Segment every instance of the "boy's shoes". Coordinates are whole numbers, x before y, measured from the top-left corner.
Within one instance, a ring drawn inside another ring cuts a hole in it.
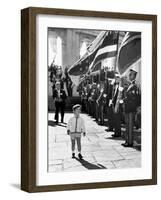
[[[75,158],[75,153],[72,153],[72,158]]]
[[[78,157],[81,161],[83,157],[80,152],[78,155]]]

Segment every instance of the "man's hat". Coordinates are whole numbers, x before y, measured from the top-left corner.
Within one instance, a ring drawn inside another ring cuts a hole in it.
[[[115,77],[118,77],[119,79],[120,75],[116,70],[115,75]]]
[[[129,69],[131,70],[129,71],[137,74],[137,70],[133,69]]]
[[[77,104],[72,107],[73,111],[78,108],[81,108],[81,105],[79,104]]]
[[[56,85],[60,85],[60,81],[58,81],[54,84]]]
[[[138,73],[139,69],[139,66],[136,64],[134,64],[130,69],[131,73],[132,72]]]

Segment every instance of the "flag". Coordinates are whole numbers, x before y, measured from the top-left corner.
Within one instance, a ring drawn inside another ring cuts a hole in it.
[[[101,31],[99,35],[96,38],[87,48],[87,52],[77,61],[71,66],[68,70],[69,75],[75,76],[79,76],[87,73],[89,69],[89,67],[95,56],[97,52],[102,40],[104,37],[106,33],[106,31]]]
[[[124,37],[120,46],[119,50],[118,51],[116,67],[117,65],[117,70],[122,76],[128,70],[130,66],[134,64],[135,62],[141,58],[141,33],[139,32],[127,32]]]
[[[103,68],[109,68],[109,70],[114,70],[116,62],[116,58],[118,42],[118,31],[108,31],[105,36],[98,50],[92,63],[91,62],[90,70],[92,73],[97,72],[97,71],[102,69]]]

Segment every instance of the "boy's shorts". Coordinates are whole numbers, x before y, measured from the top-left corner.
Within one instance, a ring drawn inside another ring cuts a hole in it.
[[[81,136],[81,132],[74,132],[70,133],[71,140],[72,139],[74,139],[82,137]]]

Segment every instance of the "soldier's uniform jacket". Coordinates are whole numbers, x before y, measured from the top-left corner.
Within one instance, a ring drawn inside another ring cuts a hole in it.
[[[135,81],[136,80],[132,81],[128,87],[124,89],[123,97],[124,103],[125,113],[137,112],[136,111],[137,107],[139,106],[140,98],[139,91],[137,85],[136,86]]]
[[[87,91],[87,100],[89,98],[91,91],[91,87],[89,83],[86,87]]]
[[[84,98],[86,101],[87,97],[87,88],[85,86],[82,90],[81,97],[82,101]]]
[[[89,86],[88,90],[87,94],[88,92],[87,97],[88,101],[91,101],[91,98],[93,89],[90,87]]]
[[[98,101],[99,103],[103,103],[103,104],[108,106],[109,102],[109,101],[112,97],[111,98],[112,94],[112,87],[107,81],[104,88],[100,93],[100,97],[99,95]]]
[[[107,93],[106,92],[104,89],[101,89],[100,94],[98,98],[98,103],[101,104],[106,104]]]
[[[95,93],[95,101],[97,101],[99,99],[101,91],[100,92],[100,88],[97,87]]]
[[[116,84],[113,85],[112,98],[112,102],[114,106],[115,106],[117,99],[119,91],[119,84],[114,83]]]
[[[93,88],[91,95],[91,99],[92,101],[96,101],[98,97],[97,98],[98,94],[98,89],[96,87],[94,90]]]
[[[62,89],[60,89],[60,95],[57,89],[54,89],[53,94],[53,99],[54,97],[55,101],[65,103],[65,101],[67,97],[65,91]]]

